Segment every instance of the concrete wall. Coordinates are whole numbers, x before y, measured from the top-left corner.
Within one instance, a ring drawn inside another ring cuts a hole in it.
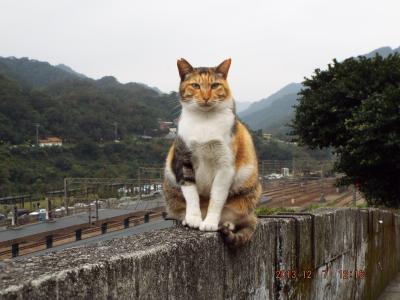
[[[44,256],[2,263],[0,267],[0,299],[216,299],[375,299],[394,275],[400,270],[400,216],[378,210],[334,209],[315,210],[312,217],[308,215],[284,218],[272,218],[262,219],[250,244],[237,251],[228,250],[218,233],[205,233],[180,227],[152,232],[105,242],[98,245],[69,249]],[[340,271],[365,271],[365,279],[355,278],[341,278]],[[278,270],[292,270],[293,279],[276,277]],[[328,270],[325,278],[324,270]]]

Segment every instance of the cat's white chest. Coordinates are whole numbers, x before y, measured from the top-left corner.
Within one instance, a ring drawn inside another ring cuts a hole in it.
[[[231,131],[232,125],[234,121],[234,116],[225,116],[225,115],[209,117],[200,115],[186,114],[182,116],[182,117],[179,123],[179,135],[182,137],[189,147],[193,144],[203,144],[207,143],[211,141],[218,141],[226,143],[230,142],[231,136]]]
[[[204,143],[198,144],[192,144],[191,148],[192,150],[192,159],[193,165],[195,172],[195,179],[198,191],[200,195],[206,196],[210,196],[211,187],[216,174],[219,169],[229,166],[233,164],[233,156],[230,147],[220,141],[216,140],[212,140],[212,141]]]
[[[179,124],[179,136],[181,137],[192,152],[192,160],[195,171],[195,177],[197,189],[200,195],[209,196],[211,187],[217,171],[223,167],[230,166],[234,164],[233,154],[230,146],[232,139],[231,131],[235,118],[233,114],[226,114],[214,115],[210,117],[205,115],[192,115],[189,113],[182,115]]]
[[[235,115],[229,110],[216,113],[209,113],[207,112],[201,113],[183,110],[179,123],[178,130],[179,135],[189,147],[204,144],[211,142],[218,141],[225,144],[229,144],[231,140],[231,133],[232,127],[235,121]]]

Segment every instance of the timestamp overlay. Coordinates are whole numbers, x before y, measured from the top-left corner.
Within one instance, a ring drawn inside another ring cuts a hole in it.
[[[312,279],[317,276],[321,276],[325,279],[329,279],[332,276],[338,276],[340,279],[345,280],[354,279],[361,280],[366,278],[366,271],[363,269],[357,269],[353,270],[347,269],[340,269],[336,271],[332,271],[329,267],[321,271],[317,271],[309,269],[300,270],[290,269],[284,269],[276,270],[274,275],[276,279],[291,279],[295,280],[300,279]]]

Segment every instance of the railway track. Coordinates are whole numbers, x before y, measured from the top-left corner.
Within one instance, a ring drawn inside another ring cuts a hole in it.
[[[146,221],[144,216],[147,214],[147,219],[160,219],[163,215],[164,207],[157,207],[150,212],[146,211],[133,213],[95,222],[68,227],[53,231],[34,235],[14,240],[0,242],[0,260],[30,253],[55,246],[61,245],[115,231],[145,223]],[[268,199],[267,201],[260,206],[272,207],[303,206],[319,201],[322,192],[326,195],[335,193],[335,189],[333,185],[334,179],[329,178],[322,181],[317,179],[311,180],[281,180],[267,183],[262,186],[266,190],[261,194]],[[346,202],[349,195],[345,194],[335,200],[341,204]]]
[[[136,213],[135,215],[124,215],[105,220],[90,223],[67,227],[60,230],[56,230],[51,232],[47,232],[13,240],[9,240],[4,242],[0,242],[0,260],[30,253],[77,241],[107,233],[127,228],[148,222],[150,219],[155,220],[163,217],[163,212],[160,208],[158,211],[148,212],[145,214]],[[16,251],[14,245],[18,245]]]
[[[336,199],[335,199],[333,204],[336,206],[341,206],[339,207],[346,206],[347,206],[352,202],[353,198],[353,192],[351,191],[347,191],[341,196]]]
[[[315,201],[319,201],[322,192],[325,195],[330,194],[335,192],[335,189],[333,185],[334,180],[324,181],[322,185],[320,181],[314,181],[306,183],[299,183],[289,186],[288,188],[282,189],[267,190],[261,195],[267,197],[267,202],[263,204],[263,206],[270,207],[274,207],[281,206],[279,207],[292,206],[302,206],[311,202]]]

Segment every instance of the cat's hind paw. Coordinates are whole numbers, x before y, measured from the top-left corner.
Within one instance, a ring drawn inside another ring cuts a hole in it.
[[[183,225],[192,228],[199,228],[202,222],[202,220],[201,216],[195,215],[186,215],[183,221],[182,222]]]
[[[223,227],[229,229],[227,230],[234,231],[235,229],[235,224],[231,222],[227,221],[223,223]]]

